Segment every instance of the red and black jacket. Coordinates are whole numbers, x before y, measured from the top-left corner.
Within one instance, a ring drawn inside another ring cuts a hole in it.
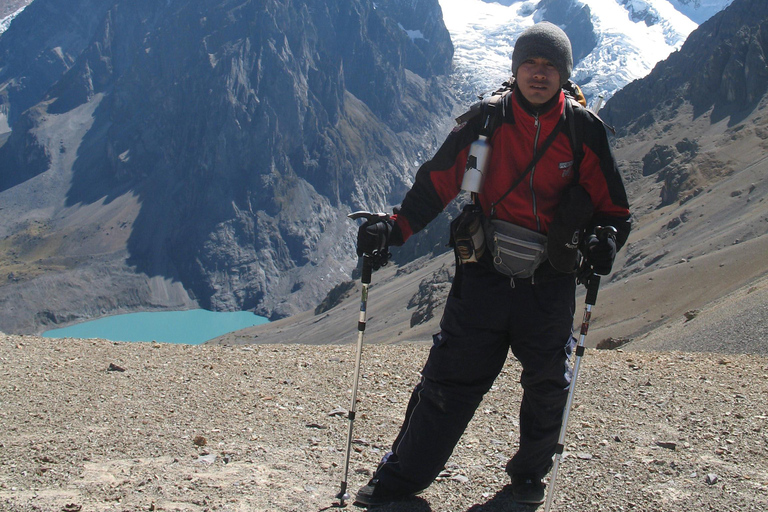
[[[489,216],[492,204],[497,202],[494,217],[546,234],[565,190],[577,181],[588,192],[594,206],[593,225],[613,226],[618,230],[617,247],[624,245],[631,229],[629,206],[623,183],[611,150],[603,123],[585,108],[573,108],[574,126],[584,154],[576,173],[574,167],[574,154],[568,126],[561,123],[562,129],[527,176],[503,198],[534,157],[534,146],[540,148],[564,114],[566,98],[562,91],[536,112],[516,89],[512,94],[507,94],[502,103],[502,122],[497,123],[489,139],[492,149],[490,163],[479,198],[484,212]],[[396,226],[392,243],[397,245],[426,226],[459,194],[470,146],[479,136],[483,116],[475,116],[452,131],[434,157],[422,165],[416,175],[414,185],[406,195],[395,218]]]

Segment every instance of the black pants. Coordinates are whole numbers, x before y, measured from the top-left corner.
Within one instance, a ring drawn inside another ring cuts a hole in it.
[[[514,287],[508,278],[475,263],[458,267],[441,323],[441,332],[436,335],[420,381],[412,393],[401,430],[375,476],[383,488],[392,493],[412,493],[428,487],[443,468],[485,394],[501,371],[510,349],[522,366],[521,384],[524,390],[520,412],[520,447],[507,466],[507,473],[531,473],[542,477],[549,471],[557,442],[571,377],[569,359],[576,340],[571,336],[575,304],[575,281],[573,276],[551,272],[528,279],[514,279]]]

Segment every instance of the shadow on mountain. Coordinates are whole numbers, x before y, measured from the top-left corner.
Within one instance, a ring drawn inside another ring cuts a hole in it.
[[[66,206],[73,206],[79,203],[86,204],[91,204],[101,200],[108,203],[131,189],[128,184],[121,184],[114,178],[114,174],[108,171],[111,167],[107,154],[106,142],[106,135],[111,124],[109,112],[106,107],[106,103],[102,102],[96,109],[93,115],[94,120],[92,125],[83,138],[77,150],[77,157],[72,167],[73,174],[71,184],[66,196]]]
[[[51,162],[51,158],[44,145],[39,142],[34,134],[29,131],[36,122],[32,114],[21,119],[16,125],[14,130],[0,148],[0,192],[7,190],[28,180],[48,170]],[[13,168],[17,172],[10,172]]]

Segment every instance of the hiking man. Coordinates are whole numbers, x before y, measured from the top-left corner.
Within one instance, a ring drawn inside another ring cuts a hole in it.
[[[482,399],[500,373],[510,350],[522,365],[519,449],[505,466],[511,478],[513,499],[522,503],[543,503],[545,487],[542,480],[551,468],[571,376],[569,359],[576,341],[572,336],[576,285],[573,226],[562,226],[579,218],[576,234],[583,233],[581,250],[591,272],[604,275],[610,272],[617,250],[625,243],[631,227],[628,201],[602,122],[586,109],[572,104],[561,88],[568,82],[573,66],[571,44],[563,30],[544,21],[525,30],[516,41],[512,57],[513,89],[500,100],[487,140],[491,149],[482,187],[473,197],[484,227],[495,231],[481,255],[482,241],[474,247],[478,257],[466,259],[457,252],[457,268],[440,327],[406,411],[402,428],[368,484],[357,491],[357,504],[376,505],[404,499],[426,489],[440,473]],[[376,219],[361,226],[358,235],[358,255],[376,254],[390,245],[400,245],[428,224],[459,194],[464,175],[475,159],[469,151],[491,119],[478,114],[456,127],[432,159],[422,165],[399,210],[387,220]],[[534,246],[537,254],[549,257],[532,265],[515,250],[501,251],[507,238],[520,247]],[[616,236],[590,236],[598,226],[615,228]],[[554,232],[568,234],[561,252],[551,239]]]

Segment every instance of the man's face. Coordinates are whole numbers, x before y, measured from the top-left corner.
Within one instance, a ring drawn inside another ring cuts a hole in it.
[[[561,89],[560,75],[554,65],[547,59],[537,57],[528,59],[522,62],[518,68],[516,75],[516,82],[518,87],[523,95],[533,106],[537,107],[542,105],[551,99]]]

